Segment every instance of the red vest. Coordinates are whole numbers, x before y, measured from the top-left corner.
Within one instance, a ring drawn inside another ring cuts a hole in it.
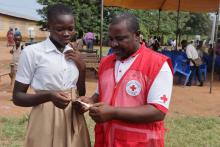
[[[114,54],[106,57],[101,61],[99,69],[99,100],[113,106],[126,107],[130,107],[139,106],[147,104],[146,99],[151,86],[155,78],[156,77],[165,61],[167,61],[170,67],[172,67],[170,59],[149,49],[142,45],[136,53],[137,57],[131,66],[116,85],[114,71],[116,57]],[[95,131],[95,147],[164,147],[164,130],[163,121],[156,122],[143,124],[135,124],[114,120],[100,124],[96,124]]]

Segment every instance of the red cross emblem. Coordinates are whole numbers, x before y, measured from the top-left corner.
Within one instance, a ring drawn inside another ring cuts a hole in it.
[[[134,85],[130,86],[130,89],[133,91],[137,90],[136,89],[136,87],[137,86]]]
[[[138,81],[134,80],[129,81],[126,85],[126,90],[127,94],[129,94],[131,96],[136,96],[140,94],[141,90],[141,85]]]
[[[164,101],[162,102],[165,103],[166,103],[168,99],[165,94],[164,96],[163,94],[163,96],[159,98]]]

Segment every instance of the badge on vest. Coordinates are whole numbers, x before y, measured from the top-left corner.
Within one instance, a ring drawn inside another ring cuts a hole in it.
[[[134,80],[129,81],[126,85],[126,92],[131,96],[136,96],[140,94],[141,90],[141,85],[138,81]]]

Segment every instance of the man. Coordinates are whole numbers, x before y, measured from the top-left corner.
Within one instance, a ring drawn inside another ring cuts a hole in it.
[[[21,35],[16,35],[18,36],[14,36],[14,39],[15,45],[10,52],[13,56],[12,61],[11,65],[10,63],[11,68],[11,72],[10,74],[11,80],[11,84],[13,87],[15,79],[15,75],[17,71],[18,62],[21,52],[23,48],[23,45],[21,45],[22,38]]]
[[[91,50],[92,52],[94,43],[95,39],[96,41],[95,35],[91,32],[87,32],[84,38],[85,44],[86,42],[87,50]]]
[[[95,147],[124,147],[128,146],[133,147],[164,147],[164,134],[165,132],[163,120],[168,110],[171,96],[173,77],[171,67],[172,67],[170,59],[147,48],[143,45],[139,45],[139,26],[137,18],[133,15],[125,13],[114,17],[109,27],[109,38],[111,47],[114,53],[102,59],[99,69],[99,75],[98,88],[95,94],[91,98],[83,97],[80,100],[90,104],[90,107],[81,106],[83,112],[89,110],[89,114],[96,123],[95,132]]]
[[[19,62],[13,94],[13,100],[14,104],[24,107],[33,107],[30,114],[25,141],[25,147],[90,147],[89,134],[85,123],[84,116],[77,113],[72,105],[72,101],[75,101],[76,97],[75,90],[77,90],[80,96],[85,95],[85,65],[78,52],[72,48],[70,42],[75,33],[75,21],[72,9],[68,6],[61,4],[50,5],[47,13],[48,27],[50,34],[49,38],[41,42],[28,46],[22,51]],[[26,93],[30,85],[35,93]]]
[[[14,36],[22,36],[20,30],[19,32],[18,28],[15,28],[15,31]]]
[[[19,36],[21,36],[21,39],[22,37],[21,32],[17,29],[19,28],[15,28],[15,30],[14,37]]]
[[[202,63],[201,59],[199,57],[198,53],[196,49],[192,44],[193,43],[187,44],[187,41],[186,40],[182,40],[181,44],[183,49],[186,50],[186,54],[188,59],[189,59],[190,63],[190,71],[191,69],[192,73],[196,73],[196,77],[197,76],[200,83],[198,86],[203,86],[203,82],[201,76],[201,74],[199,72],[199,67]],[[191,74],[189,78],[189,80],[187,84],[187,86],[191,86],[192,82],[192,80],[193,74]]]

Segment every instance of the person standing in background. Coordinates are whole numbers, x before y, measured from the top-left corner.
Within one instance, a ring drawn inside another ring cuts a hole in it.
[[[14,39],[15,45],[11,50],[10,53],[13,55],[11,65],[10,63],[11,70],[10,75],[11,79],[11,83],[12,87],[14,85],[15,77],[17,70],[18,63],[21,52],[22,51],[24,47],[21,43],[22,39],[21,35],[14,35]]]
[[[14,36],[22,36],[20,30],[19,32],[18,28],[15,28],[15,31]]]
[[[192,72],[192,74],[190,74],[189,80],[187,84],[187,86],[191,86],[192,84],[192,80],[194,72],[198,78],[198,81],[201,83],[197,86],[203,86],[203,81],[201,75],[201,73],[199,71],[199,67],[202,63],[202,61],[199,57],[199,55],[196,49],[193,45],[192,43],[187,44],[187,40],[182,40],[181,43],[183,49],[186,50],[186,54],[188,59],[190,63],[190,69]]]
[[[13,28],[10,27],[7,33],[7,46],[14,46],[14,37]]]

